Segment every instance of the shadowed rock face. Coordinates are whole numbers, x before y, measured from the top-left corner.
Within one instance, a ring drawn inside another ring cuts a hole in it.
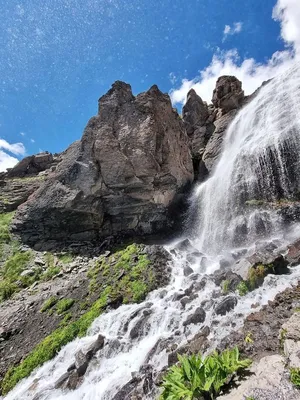
[[[92,240],[111,235],[151,234],[159,232],[171,226],[174,222],[168,215],[169,206],[176,200],[176,195],[193,182],[193,170],[187,135],[178,114],[173,109],[168,95],[161,93],[155,85],[146,92],[134,97],[128,84],[117,81],[108,92],[99,101],[99,113],[88,122],[81,140],[72,144],[64,154],[63,159],[50,179],[35,192],[26,203],[19,207],[13,226],[15,232],[21,234],[24,241],[34,244],[41,241],[58,240]]]

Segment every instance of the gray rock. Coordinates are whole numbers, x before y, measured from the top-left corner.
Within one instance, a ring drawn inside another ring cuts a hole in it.
[[[183,322],[183,326],[187,326],[191,324],[196,324],[204,322],[206,317],[206,313],[205,312],[202,308],[198,307],[194,312],[194,313],[188,316],[186,320],[186,321]]]
[[[240,107],[244,99],[244,92],[242,89],[242,84],[236,77],[232,76],[222,76],[218,78],[215,89],[214,89],[212,101],[215,107],[222,108],[223,112],[227,112]]]
[[[169,96],[160,92],[156,85],[146,92],[134,97],[128,84],[117,81],[107,93],[99,99],[99,114],[89,120],[81,140],[71,145],[66,151],[51,178],[36,191],[34,197],[19,208],[12,227],[14,231],[22,236],[23,241],[33,244],[43,241],[54,240],[84,241],[119,234],[131,236],[138,234],[152,234],[164,231],[174,225],[178,217],[177,195],[193,182],[193,167],[186,133],[181,120],[173,109]]]
[[[228,296],[219,303],[215,308],[215,313],[218,315],[225,315],[233,309],[234,309],[238,302],[236,297],[232,296]]]

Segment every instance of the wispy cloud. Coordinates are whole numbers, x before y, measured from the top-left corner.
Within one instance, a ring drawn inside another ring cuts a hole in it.
[[[25,146],[21,143],[16,143],[12,144],[3,139],[0,139],[0,172],[4,171],[8,168],[11,168],[18,163],[19,160],[15,157],[14,157],[7,153],[10,153],[16,156],[24,156],[26,151]]]
[[[26,135],[25,132],[20,132],[20,135],[24,137]]]
[[[226,24],[223,33],[223,41],[225,41],[228,36],[234,35],[240,33],[242,30],[242,22],[236,22],[231,26]]]
[[[30,139],[31,143],[35,143],[35,140],[34,139]]]
[[[189,80],[183,79],[180,87],[172,89],[170,93],[172,102],[182,104],[185,102],[188,91],[192,88],[201,96],[203,100],[210,102],[215,83],[218,77],[222,75],[234,75],[242,81],[245,94],[250,94],[260,86],[262,82],[271,78],[285,70],[294,63],[295,59],[300,59],[300,9],[298,0],[278,0],[274,8],[272,17],[281,24],[281,36],[286,44],[286,50],[275,52],[270,59],[263,63],[257,62],[254,58],[242,59],[236,49],[232,49],[226,52],[218,50],[214,55],[210,64],[199,73],[194,79]]]

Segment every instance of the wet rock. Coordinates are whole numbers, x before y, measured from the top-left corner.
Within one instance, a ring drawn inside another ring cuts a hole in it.
[[[218,315],[225,315],[233,309],[234,309],[238,302],[236,297],[232,296],[228,296],[219,303],[215,308],[215,313]]]
[[[189,239],[185,239],[176,244],[175,249],[176,249],[182,252],[192,253],[196,251],[196,250]]]
[[[105,338],[103,335],[99,334],[96,341],[90,345],[86,351],[86,358],[89,360],[100,350],[104,347],[105,342]]]
[[[206,326],[198,333],[183,346],[181,346],[177,349],[168,355],[168,366],[170,366],[174,364],[178,361],[178,359],[177,355],[187,354],[188,355],[202,353],[207,349],[209,344],[208,341],[207,337],[208,337],[210,333],[210,329]]]
[[[297,265],[300,263],[300,239],[299,239],[289,246],[288,247],[287,253],[285,256],[285,258],[289,264],[290,265],[292,266]]]
[[[149,318],[149,316],[145,316],[143,314],[131,330],[129,335],[132,340],[137,338],[140,337],[147,322]]]
[[[184,276],[188,276],[192,274],[193,274],[194,271],[193,270],[189,265],[185,265],[184,268]]]
[[[75,354],[75,365],[78,376],[83,376],[85,373],[87,369],[89,362],[89,360],[85,354],[80,350]]]
[[[223,281],[227,281],[228,283],[228,290],[231,291],[235,291],[237,287],[242,280],[241,276],[238,275],[234,273],[230,270],[216,270],[212,276],[211,276],[213,281],[217,286],[221,286]]]
[[[204,322],[206,317],[206,313],[205,312],[202,308],[198,307],[193,313],[187,317],[186,321],[183,322],[183,326],[187,326],[191,324],[196,324]]]

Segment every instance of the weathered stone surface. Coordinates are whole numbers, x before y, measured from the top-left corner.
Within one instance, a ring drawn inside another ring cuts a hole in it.
[[[224,113],[240,107],[244,98],[244,92],[242,89],[242,84],[236,77],[232,76],[222,76],[218,78],[215,89],[214,89],[212,101],[215,107],[221,108]]]
[[[215,313],[218,315],[225,315],[233,309],[234,309],[237,304],[237,298],[233,296],[228,296],[219,303],[215,308]]]
[[[232,390],[229,394],[216,398],[219,400],[239,400],[247,398],[250,398],[262,400],[295,400],[299,399],[299,391],[291,383],[288,378],[288,374],[284,367],[285,362],[284,357],[280,355],[273,355],[262,358],[258,364],[254,364],[251,369],[252,375],[245,381],[241,382],[240,386]]]
[[[89,121],[81,140],[72,144],[66,152],[53,177],[38,190],[34,194],[27,203],[19,208],[14,225],[15,232],[21,234],[24,241],[34,243],[39,241],[68,239],[88,240],[118,234],[126,235],[151,234],[165,230],[175,222],[168,214],[169,208],[176,199],[176,195],[187,187],[193,180],[193,168],[186,134],[181,120],[172,107],[169,96],[163,93],[155,86],[135,97],[132,94],[130,86],[122,82],[116,82],[108,92],[99,101],[99,114]]]
[[[53,156],[50,152],[39,153],[39,154],[26,157],[20,161],[17,165],[12,168],[8,170],[7,175],[9,177],[17,177],[21,178],[30,175],[35,175],[40,172],[50,168],[53,163]]]

